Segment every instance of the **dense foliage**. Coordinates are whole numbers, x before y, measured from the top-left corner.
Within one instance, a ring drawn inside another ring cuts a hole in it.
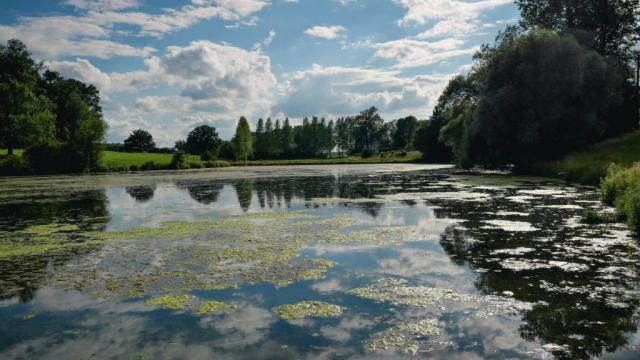
[[[220,146],[220,140],[217,132],[214,127],[207,125],[202,125],[197,127],[190,132],[184,145],[184,149],[187,153],[200,155],[208,151],[209,156],[217,158]]]
[[[470,74],[452,79],[440,98],[431,118],[434,128],[439,127],[439,144],[433,142],[433,129],[429,135],[431,139],[425,147],[436,147],[443,143],[451,150],[458,164],[468,167],[476,164],[491,167],[510,165],[526,168],[538,161],[557,159],[570,152],[600,140],[612,133],[629,131],[638,125],[637,110],[626,113],[622,111],[627,84],[624,69],[616,62],[581,44],[572,34],[536,29],[523,33],[514,28],[498,35],[495,47],[485,46],[476,56],[477,62]],[[622,115],[615,118],[612,114]]]
[[[608,171],[607,175],[603,180],[600,187],[604,202],[610,205],[615,206],[620,216],[627,221],[628,225],[638,233],[640,233],[640,163],[628,168],[620,166],[612,165]]]
[[[130,152],[149,152],[153,151],[156,147],[156,145],[151,134],[145,130],[139,129],[134,131],[124,142],[124,150]]]
[[[303,118],[301,125],[291,126],[289,119],[285,119],[282,125],[278,119],[274,121],[270,118],[258,120],[255,132],[251,132],[248,124],[238,124],[238,128],[232,141],[228,142],[221,141],[220,158],[241,160],[248,159],[261,160],[326,158],[331,156],[332,152],[336,152],[343,156],[355,154],[360,154],[365,157],[377,153],[382,149],[395,149],[413,150],[419,123],[415,117],[411,116],[385,124],[375,107],[362,111],[358,116],[338,118],[336,121],[316,118]],[[181,143],[176,143],[176,147],[185,145]],[[241,118],[241,122],[246,122],[245,118]],[[250,146],[240,146],[241,143]]]
[[[8,149],[8,154],[12,156],[14,147],[26,148],[26,158],[28,162],[23,171],[34,171],[40,173],[89,171],[96,168],[107,127],[102,115],[99,94],[95,87],[72,79],[67,79],[55,72],[47,70],[42,64],[35,63],[25,45],[18,40],[9,40],[6,46],[0,44],[0,124],[0,144]]]
[[[234,154],[237,160],[242,160],[246,162],[251,155],[253,151],[253,141],[251,131],[248,122],[245,117],[241,117],[239,121],[237,126],[235,135],[232,140],[232,145]]]
[[[541,27],[558,31],[573,30],[579,30],[583,33],[584,43],[590,44],[600,53],[624,58],[629,56],[629,52],[640,36],[640,0],[516,0],[517,5],[521,12],[522,17],[521,24],[526,29]]]

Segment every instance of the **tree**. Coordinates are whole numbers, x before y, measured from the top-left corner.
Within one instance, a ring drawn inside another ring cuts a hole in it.
[[[77,116],[77,109],[70,107],[72,104],[69,100],[72,94],[76,94],[87,106],[88,111],[92,113],[94,117],[102,120],[103,117],[99,93],[96,87],[92,85],[87,85],[75,79],[66,79],[56,72],[47,70],[44,73],[39,85],[40,91],[48,97],[52,102],[54,106],[56,119],[56,139],[62,142],[68,142],[80,125]]]
[[[264,121],[261,117],[257,123],[256,127],[255,138],[255,157],[259,159],[264,159],[267,155],[267,138],[265,132],[265,126]]]
[[[156,147],[156,145],[151,134],[144,130],[139,129],[132,132],[132,133],[124,142],[124,147],[126,151],[133,152],[149,152],[153,151]]]
[[[232,140],[235,156],[237,160],[241,159],[245,162],[245,164],[252,152],[252,148],[253,142],[251,131],[248,122],[244,116],[239,119],[234,138]]]
[[[206,151],[211,152],[216,158],[221,144],[216,128],[208,125],[201,125],[192,130],[188,136],[185,145],[185,149],[187,153],[200,155]]]
[[[179,140],[175,142],[174,147],[175,150],[184,151],[185,151],[186,145],[186,141],[184,140]]]
[[[407,116],[409,117],[398,119],[396,122],[396,127],[395,132],[393,137],[395,147],[405,149],[413,149],[414,145],[415,138],[418,127],[418,120],[412,116]]]
[[[379,116],[377,108],[372,107],[361,112],[355,119],[356,127],[355,132],[356,144],[356,148],[363,153],[373,154],[376,150],[375,145],[379,143],[379,139],[380,131],[384,123],[383,119]]]
[[[609,111],[620,99],[620,91],[623,87],[624,81],[618,66],[596,52],[582,45],[570,34],[557,34],[549,30],[537,29],[524,35],[503,41],[485,55],[468,78],[461,78],[449,84],[446,105],[439,108],[447,120],[440,132],[440,136],[454,151],[459,163],[464,165],[481,164],[492,167],[512,164],[525,169],[534,162],[557,159],[572,151],[602,139],[609,125]]]
[[[3,94],[0,98],[0,143],[7,148],[8,155],[13,155],[13,151],[15,147],[27,147],[44,144],[53,139],[55,128],[55,117],[51,111],[48,99],[42,97],[38,97],[29,89],[27,85],[12,80],[0,83],[0,93]]]
[[[73,118],[74,127],[71,129],[70,136],[67,142],[69,148],[77,159],[78,165],[82,171],[88,171],[96,168],[105,138],[107,127],[106,122],[100,117],[90,110],[87,104],[78,93],[72,92],[66,104],[65,104],[69,112],[69,116]]]
[[[591,34],[590,36],[596,50],[602,54],[625,56],[640,36],[640,0],[515,0],[522,16],[521,25],[529,30],[538,27],[542,27],[554,30],[577,29],[585,30]]]
[[[9,40],[7,45],[0,45],[0,143],[8,148],[8,154],[12,156],[14,147],[19,146],[30,146],[45,143],[52,139],[55,119],[51,111],[51,104],[46,98],[37,93],[38,70],[42,67],[34,62],[24,44],[18,40]]]
[[[335,130],[335,141],[342,155],[349,155],[353,151],[355,147],[353,129],[354,131],[354,119],[350,117],[345,118],[340,118],[336,121]]]
[[[288,118],[286,118],[283,125],[281,134],[280,139],[281,143],[280,147],[282,152],[285,157],[289,157],[293,156],[293,146],[294,138],[293,129],[291,126]]]

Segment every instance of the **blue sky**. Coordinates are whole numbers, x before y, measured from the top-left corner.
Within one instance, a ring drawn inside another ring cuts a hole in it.
[[[25,42],[35,57],[66,76],[94,84],[100,89],[111,142],[121,142],[134,128],[148,129],[160,145],[171,145],[195,126],[206,123],[217,127],[222,138],[231,138],[238,117],[247,116],[253,125],[259,117],[290,118],[294,124],[307,115],[331,118],[354,114],[367,107],[377,106],[386,120],[408,115],[426,119],[449,77],[468,69],[473,52],[482,43],[491,42],[497,32],[518,19],[518,12],[512,0],[61,0],[5,0],[0,3],[0,41],[17,38]]]

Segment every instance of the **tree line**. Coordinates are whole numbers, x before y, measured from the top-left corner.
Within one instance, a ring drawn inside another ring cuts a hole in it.
[[[468,74],[455,77],[448,83],[426,125],[418,132],[419,146],[427,160],[452,161],[464,167],[476,166],[495,167],[514,165],[518,169],[526,169],[536,162],[558,159],[569,153],[609,137],[638,129],[639,90],[634,84],[634,56],[640,56],[634,47],[640,37],[640,0],[612,1],[590,0],[516,0],[523,18],[518,25],[509,27],[497,36],[494,44],[486,44],[475,54],[473,68]]]
[[[233,139],[227,141],[221,140],[215,127],[208,125],[200,125],[193,129],[184,140],[177,141],[174,146],[174,150],[201,156],[206,161],[222,158],[232,160],[306,159],[359,154],[365,157],[371,156],[381,151],[394,149],[407,151],[415,149],[417,134],[422,123],[412,116],[386,122],[382,119],[376,108],[372,107],[361,112],[357,115],[330,120],[314,116],[310,119],[306,116],[300,125],[292,125],[287,117],[284,121],[259,118],[253,132],[246,117],[240,117]],[[113,149],[134,152],[155,152],[164,150],[156,148],[152,135],[143,129],[132,131],[122,146],[112,146]]]
[[[8,155],[13,155],[15,148],[25,148],[25,157],[12,157],[2,165],[5,171],[19,173],[29,170],[40,173],[89,171],[96,168],[102,145],[104,141],[107,125],[103,118],[98,89],[74,79],[68,79],[38,63],[33,60],[24,43],[15,39],[0,45],[0,145],[7,149]]]

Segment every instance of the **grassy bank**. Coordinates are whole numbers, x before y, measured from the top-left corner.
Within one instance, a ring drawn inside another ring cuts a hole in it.
[[[393,151],[366,158],[358,156],[340,157],[321,159],[252,160],[247,162],[218,160],[219,161],[202,161],[198,155],[189,155],[186,160],[186,168],[211,168],[231,166],[245,166],[298,165],[356,164],[397,163],[404,163],[417,162],[423,154],[415,150],[411,152]],[[132,153],[108,151],[104,151],[98,164],[100,172],[117,172],[171,169],[172,154],[146,153]],[[0,161],[6,157],[6,149],[0,149]],[[19,149],[14,151],[15,156],[21,156],[23,152]]]
[[[544,163],[534,165],[533,170],[536,175],[555,177],[561,177],[569,181],[592,185],[598,185],[603,177],[607,174],[607,170],[610,164],[614,163],[623,166],[629,166],[636,162],[640,162],[640,132],[635,132],[594,145],[583,151],[571,155],[560,161]]]
[[[262,160],[251,160],[246,162],[240,161],[227,161],[223,160],[214,162],[218,166],[209,166],[212,162],[202,162],[199,156],[190,155],[187,160],[190,168],[218,167],[227,166],[245,166],[300,165],[352,164],[398,163],[417,162],[423,155],[419,152],[415,151],[413,152],[402,152],[386,153],[381,155],[364,158],[357,156],[341,157],[321,159],[296,159]],[[100,167],[106,171],[125,171],[130,169],[147,170],[145,164],[153,163],[158,168],[165,168],[169,166],[172,158],[172,154],[129,153],[105,151],[102,158],[99,163]],[[153,169],[152,165],[149,169]]]
[[[616,208],[616,214],[597,214],[592,211],[583,214],[583,221],[590,223],[603,223],[621,220],[626,222],[632,230],[640,234],[640,132],[635,132],[594,145],[583,151],[571,155],[560,161],[537,164],[534,167],[534,173],[538,175],[557,177],[561,177],[569,181],[592,185],[598,185],[603,201],[607,204]]]
[[[390,163],[406,163],[417,162],[422,157],[422,153],[417,151],[411,151],[413,152],[402,153],[398,152],[390,154],[389,153],[365,158],[358,156],[339,157],[322,159],[310,159],[256,160],[247,161],[246,165],[255,166],[291,165],[318,165],[341,164],[367,164]],[[246,164],[243,162],[235,161],[230,163],[235,166],[241,166]]]
[[[149,166],[149,170],[167,168],[170,166],[172,158],[172,154],[149,153],[132,153],[108,151],[104,151],[98,165],[104,171],[119,171],[140,170],[144,170]],[[195,155],[188,155],[187,162],[191,164],[202,164],[200,157]]]

